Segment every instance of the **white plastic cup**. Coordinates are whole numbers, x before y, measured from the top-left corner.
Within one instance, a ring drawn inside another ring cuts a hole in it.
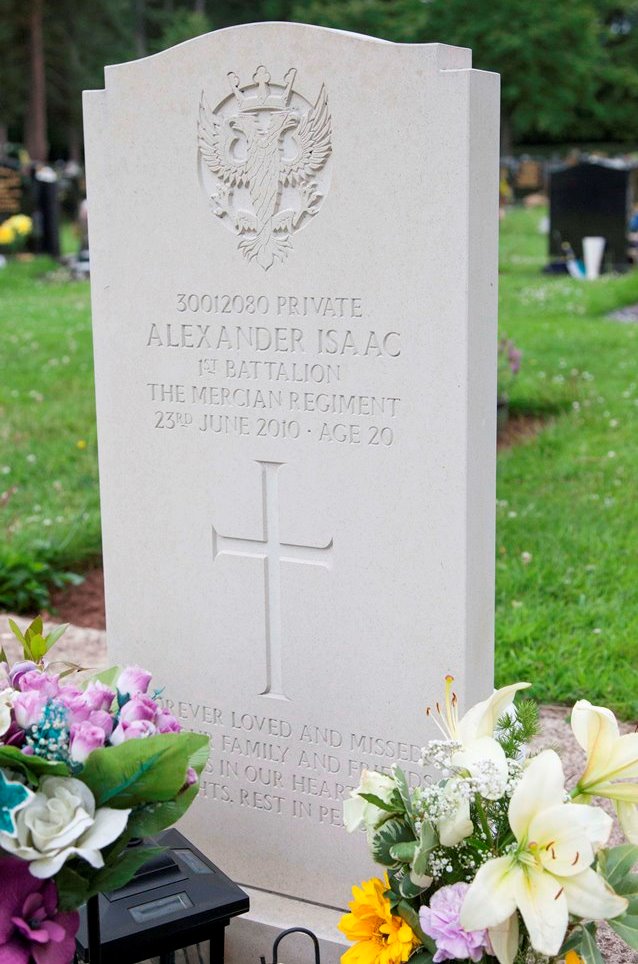
[[[606,241],[604,237],[596,236],[583,237],[583,250],[585,269],[585,275],[588,280],[595,280],[600,276],[600,272]]]

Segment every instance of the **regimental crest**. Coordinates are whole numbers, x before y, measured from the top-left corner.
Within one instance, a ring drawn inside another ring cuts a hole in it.
[[[198,128],[199,168],[201,182],[210,200],[212,212],[226,227],[240,238],[238,248],[249,261],[255,261],[266,271],[277,261],[284,261],[292,249],[292,235],[310,222],[318,212],[329,187],[331,147],[331,119],[326,88],[322,85],[314,105],[295,90],[296,68],[288,69],[281,84],[273,83],[267,68],[259,65],[250,84],[242,86],[237,74],[228,73],[231,94],[211,110],[202,91],[200,102]]]

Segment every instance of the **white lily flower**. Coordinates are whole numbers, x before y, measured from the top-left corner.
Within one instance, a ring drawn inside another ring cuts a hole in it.
[[[516,843],[513,853],[487,861],[479,870],[467,893],[461,913],[461,924],[467,930],[500,928],[519,910],[526,926],[533,949],[549,957],[557,955],[564,939],[570,914],[593,919],[607,919],[619,916],[627,907],[627,900],[615,894],[604,880],[591,867],[597,849],[607,842],[612,826],[612,819],[599,808],[565,803],[564,776],[560,759],[554,751],[546,750],[530,762],[510,801],[508,816]],[[506,948],[514,942],[498,939],[500,964],[511,964],[513,958]]]
[[[446,678],[445,712],[436,704],[440,720],[434,721],[447,739],[462,746],[450,756],[450,764],[461,773],[482,781],[481,795],[487,799],[496,800],[502,797],[506,788],[508,776],[508,766],[505,752],[494,736],[498,721],[511,703],[517,691],[529,687],[529,683],[522,682],[509,685],[496,691],[486,700],[475,704],[460,720],[458,716],[458,701],[452,689],[454,678],[448,674]],[[474,828],[470,816],[469,801],[459,795],[459,803],[454,812],[436,823],[442,846],[453,846],[472,834]],[[451,797],[455,794],[457,779],[452,777],[446,787],[446,796]],[[428,708],[428,717],[433,712]]]
[[[620,823],[628,839],[633,843],[638,843],[638,782],[617,782],[638,778],[638,732],[621,735],[615,715],[608,708],[592,705],[588,700],[579,700],[574,706],[571,717],[571,727],[577,741],[587,755],[586,767],[577,784],[576,795],[586,800],[594,795],[614,800]]]
[[[390,776],[366,769],[362,774],[358,788],[350,792],[350,799],[345,800],[343,806],[344,824],[347,831],[352,832],[361,826],[365,826],[369,839],[381,820],[387,817],[388,813],[375,805],[364,799],[360,794],[374,795],[384,802],[389,803],[396,786],[395,780]]]
[[[34,877],[42,879],[52,877],[71,856],[78,856],[95,868],[101,868],[104,864],[101,849],[116,840],[125,829],[131,810],[104,807],[96,809],[94,796],[84,783],[72,777],[46,777],[41,780],[38,790],[16,817],[16,835],[0,833],[0,847],[30,863],[29,870]]]

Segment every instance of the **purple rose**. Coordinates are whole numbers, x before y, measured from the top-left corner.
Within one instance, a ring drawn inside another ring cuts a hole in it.
[[[61,687],[58,699],[68,711],[69,719],[71,723],[79,723],[88,720],[90,713],[90,708],[85,698],[84,692],[72,686],[68,686]]]
[[[430,900],[430,905],[421,907],[419,913],[422,930],[435,941],[437,950],[433,960],[437,964],[442,961],[469,959],[474,962],[480,961],[485,952],[492,953],[487,930],[467,932],[460,925],[460,915],[462,906],[469,887],[467,883],[460,882],[452,885],[445,886],[434,893]]]
[[[151,721],[142,719],[129,722],[124,721],[119,723],[111,735],[110,739],[111,745],[118,745],[131,739],[145,738],[156,734],[157,731],[155,725]]]
[[[155,724],[159,733],[176,733],[181,732],[182,726],[173,714],[165,710],[160,710],[157,715],[155,720]]]
[[[190,766],[187,771],[186,776],[185,786],[189,787],[197,783],[198,777],[196,771]]]
[[[116,695],[112,689],[99,681],[89,683],[84,692],[85,699],[91,711],[96,710],[106,711],[110,710]]]
[[[13,711],[16,723],[23,731],[33,725],[39,720],[47,701],[47,697],[36,691],[18,693],[13,700]]]
[[[142,694],[138,694],[131,697],[122,707],[120,711],[120,721],[128,723],[139,720],[145,720],[154,722],[158,713],[158,705],[149,697]]]
[[[51,674],[39,671],[38,669],[25,672],[20,678],[20,683],[19,687],[22,692],[35,691],[41,694],[47,699],[56,698],[60,692],[59,676],[55,674]]]
[[[131,666],[124,669],[121,673],[116,684],[118,692],[123,695],[133,696],[137,694],[145,694],[153,674],[138,666]]]
[[[30,874],[28,862],[17,858],[0,859],[0,961],[10,964],[29,964],[32,960],[37,964],[68,964],[73,958],[75,950],[75,937],[79,924],[78,912],[59,912],[57,889],[51,879],[37,879]]]
[[[109,737],[113,731],[114,723],[113,719],[109,713],[104,710],[93,710],[89,716],[89,721],[93,726],[100,727],[104,732],[106,737]]]
[[[37,666],[35,662],[28,660],[15,663],[9,671],[9,681],[12,687],[16,689],[21,689],[20,682],[23,676],[28,672],[35,670],[37,671]]]
[[[104,746],[106,735],[104,729],[94,725],[87,721],[72,724],[70,731],[70,759],[78,763],[84,763],[91,752],[96,749]]]

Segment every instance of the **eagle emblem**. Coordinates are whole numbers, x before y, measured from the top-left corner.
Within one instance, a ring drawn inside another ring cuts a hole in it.
[[[236,73],[227,74],[232,93],[213,110],[207,105],[203,91],[200,102],[198,128],[200,179],[210,199],[212,211],[239,239],[238,248],[249,261],[255,261],[266,271],[277,261],[284,261],[292,248],[292,235],[310,222],[318,212],[329,186],[331,147],[331,118],[326,90],[323,84],[313,105],[294,89],[296,71],[293,67],[284,75],[283,84],[273,83],[267,68],[258,66],[251,83],[242,87]]]

